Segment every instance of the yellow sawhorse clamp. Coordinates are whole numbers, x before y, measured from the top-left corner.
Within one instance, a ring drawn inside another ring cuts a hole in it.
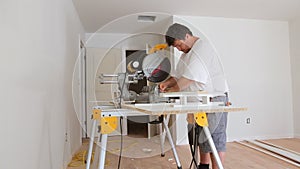
[[[117,117],[107,116],[108,117],[101,116],[101,110],[99,109],[94,109],[93,112],[93,120],[97,120],[101,122],[99,123],[101,127],[101,134],[107,134],[111,133],[116,130],[117,126]]]
[[[208,122],[207,117],[205,112],[197,112],[199,113],[195,113],[194,117],[197,124],[202,127],[206,126],[207,127],[208,126]]]

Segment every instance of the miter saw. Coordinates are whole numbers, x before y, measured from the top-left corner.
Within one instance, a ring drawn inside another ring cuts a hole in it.
[[[100,74],[100,84],[118,84],[118,94],[116,94],[119,99],[117,99],[120,104],[122,100],[125,101],[137,103],[148,103],[167,102],[168,98],[158,96],[160,92],[158,84],[162,82],[168,78],[170,73],[171,67],[170,61],[166,54],[167,44],[160,44],[156,45],[148,51],[138,51],[133,53],[126,58],[126,73],[110,74]],[[106,80],[111,77],[114,80]]]

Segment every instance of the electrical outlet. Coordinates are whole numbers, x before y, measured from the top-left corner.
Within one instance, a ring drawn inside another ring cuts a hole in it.
[[[250,117],[249,117],[247,118],[246,119],[246,124],[250,124],[251,120],[250,122]]]
[[[65,136],[65,142],[68,142],[68,133],[66,131]]]

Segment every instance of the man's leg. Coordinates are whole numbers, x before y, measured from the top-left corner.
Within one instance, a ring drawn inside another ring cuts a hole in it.
[[[210,154],[212,163],[212,169],[218,169],[218,166],[216,161],[212,153]],[[225,152],[218,152],[220,159],[222,163],[223,166],[224,164],[225,156]]]
[[[218,169],[218,166],[216,161],[212,153],[201,153],[200,156],[200,164],[198,168],[199,169],[209,169],[209,165],[211,161],[212,164],[212,169]],[[224,164],[225,154],[225,152],[218,152],[219,156],[221,160],[222,164]]]
[[[211,160],[210,157],[210,153],[206,153],[200,152],[200,166],[199,164],[198,169],[209,169],[209,165]]]
[[[227,140],[226,130],[227,126],[227,117],[228,113],[224,112],[226,113],[220,113],[216,114],[216,127],[214,131],[213,133],[212,131],[212,137],[215,145],[218,152],[219,157],[223,167],[224,167],[224,164]],[[218,169],[218,165],[217,161],[212,153],[211,154],[210,152],[212,169]]]

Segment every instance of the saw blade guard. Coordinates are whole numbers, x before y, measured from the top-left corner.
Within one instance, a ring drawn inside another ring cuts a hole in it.
[[[148,81],[155,83],[159,83],[165,80],[169,77],[171,68],[171,66],[169,58],[162,54],[158,52],[156,52],[145,56],[142,66],[143,70],[143,71]]]

